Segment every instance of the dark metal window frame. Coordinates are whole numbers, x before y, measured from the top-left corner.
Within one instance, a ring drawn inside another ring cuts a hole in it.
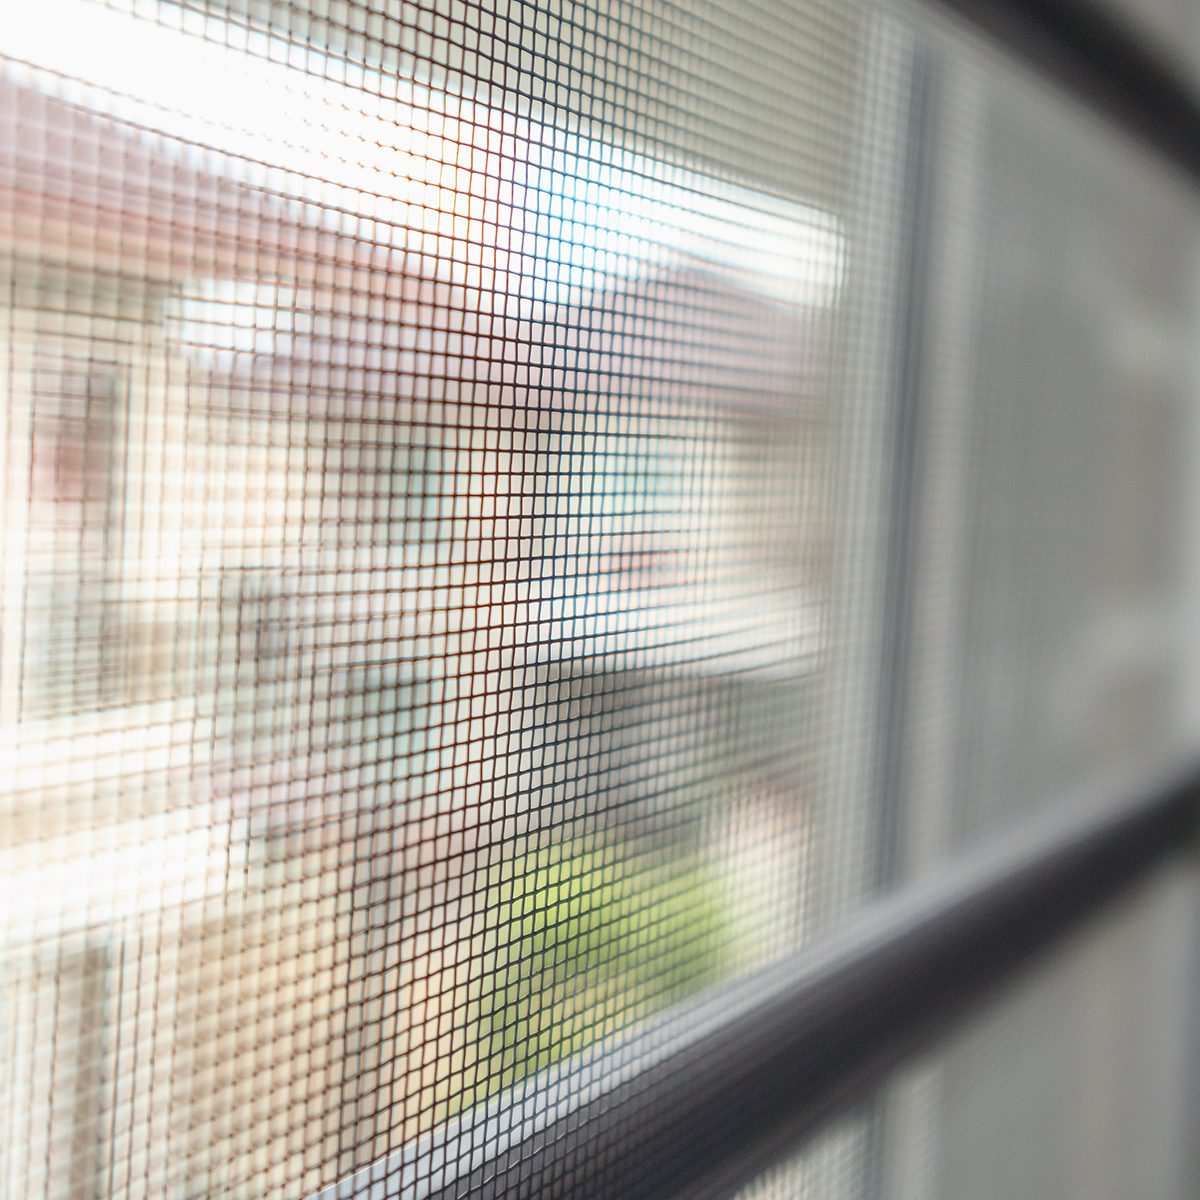
[[[934,5],[952,11],[981,29],[1044,77],[1054,80],[1139,141],[1153,148],[1196,181],[1200,183],[1200,98],[1179,67],[1163,58],[1128,22],[1094,0],[930,0]]]
[[[1193,846],[1200,809],[1200,765],[1132,800],[1067,809],[962,860],[943,876],[876,902],[830,940],[717,993],[697,1007],[559,1065],[321,1192],[317,1200],[502,1200],[604,1200],[616,1196],[660,1200],[681,1196],[718,1200],[851,1102],[1060,938],[1156,867]],[[975,25],[1200,184],[1200,102],[1179,71],[1157,55],[1119,19],[1088,0],[930,0]],[[884,687],[893,692],[903,681],[907,591],[902,544],[889,555],[889,659]],[[902,756],[902,729],[883,733],[880,792],[886,806]],[[911,471],[912,429],[904,427],[900,438],[893,491],[905,489]],[[910,346],[900,369],[902,391],[914,398],[919,351]],[[879,874],[888,879],[892,834],[886,829]]]

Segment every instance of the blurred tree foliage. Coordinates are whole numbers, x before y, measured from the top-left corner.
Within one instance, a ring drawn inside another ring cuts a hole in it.
[[[485,915],[484,952],[486,971],[472,1015],[477,1084],[472,1099],[513,1083],[719,978],[727,953],[725,925],[716,874],[691,856],[665,860],[658,854],[639,860],[618,849],[574,839],[535,848],[493,875],[482,894]]]

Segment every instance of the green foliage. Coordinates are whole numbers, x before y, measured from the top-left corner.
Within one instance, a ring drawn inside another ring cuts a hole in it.
[[[694,861],[633,860],[608,847],[587,847],[577,840],[536,848],[494,876],[483,894],[486,918],[484,952],[486,972],[474,1014],[475,1055],[482,1092],[510,1084],[714,980],[720,972],[724,949],[723,922],[717,887],[712,875]]]

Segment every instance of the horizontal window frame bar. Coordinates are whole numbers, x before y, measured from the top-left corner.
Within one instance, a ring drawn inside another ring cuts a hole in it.
[[[1200,765],[1135,801],[1105,806],[1063,802],[1052,814],[957,860],[938,877],[880,901],[824,942],[655,1023],[551,1069],[320,1192],[316,1200],[586,1200],[720,1198],[852,1103],[918,1049],[942,1037],[1023,967],[1157,866],[1194,843],[1200,809]]]
[[[1040,75],[1055,82],[1137,140],[1157,151],[1200,186],[1200,84],[1190,81],[1182,64],[1176,64],[1128,19],[1091,0],[927,0],[932,8],[947,10],[976,26]]]

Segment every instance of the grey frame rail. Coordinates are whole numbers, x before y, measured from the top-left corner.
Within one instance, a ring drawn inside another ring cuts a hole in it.
[[[1200,97],[1179,66],[1166,60],[1114,12],[1094,0],[928,0],[932,4],[966,18],[1045,77],[1052,79],[1139,141],[1150,146],[1200,184]]]

